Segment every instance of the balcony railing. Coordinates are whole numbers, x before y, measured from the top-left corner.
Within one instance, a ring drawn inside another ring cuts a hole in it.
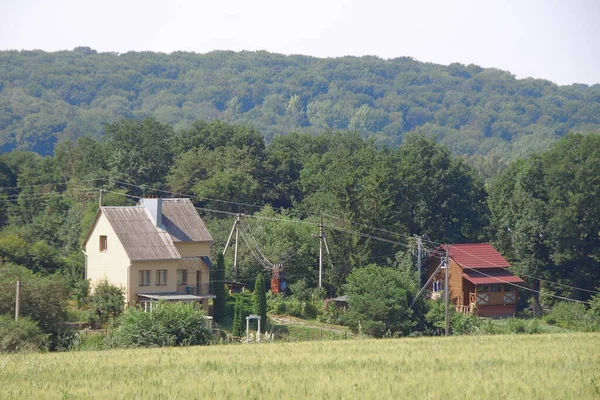
[[[181,293],[189,294],[194,295],[206,295],[210,294],[210,285],[207,283],[200,283],[202,284],[197,284],[177,285],[177,291]]]
[[[499,305],[516,304],[517,298],[517,291],[511,291],[509,292],[480,292],[470,293],[470,303],[478,306],[493,305]]]

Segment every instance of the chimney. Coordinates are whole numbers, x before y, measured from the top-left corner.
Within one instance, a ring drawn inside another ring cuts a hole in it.
[[[162,199],[158,198],[145,198],[140,200],[144,206],[150,214],[151,217],[157,227],[162,227]]]

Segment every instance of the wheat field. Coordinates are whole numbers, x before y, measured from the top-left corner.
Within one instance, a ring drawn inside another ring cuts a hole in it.
[[[186,398],[217,399],[309,398],[314,399],[389,398],[434,399],[442,398],[571,399],[600,398],[600,334],[567,334],[486,336],[438,338],[412,338],[377,340],[325,341],[228,345],[201,347],[144,349],[35,354],[0,354],[0,399],[182,399]]]

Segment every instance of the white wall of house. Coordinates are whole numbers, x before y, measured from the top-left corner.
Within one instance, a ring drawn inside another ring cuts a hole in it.
[[[86,244],[85,249],[87,257],[87,267],[86,276],[90,280],[92,289],[102,280],[107,280],[110,284],[127,289],[127,271],[130,264],[130,260],[125,250],[108,220],[104,214],[101,213]],[[107,247],[106,251],[100,251],[100,236],[107,236]]]

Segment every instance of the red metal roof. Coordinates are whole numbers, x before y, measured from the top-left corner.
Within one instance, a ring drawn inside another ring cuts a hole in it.
[[[450,258],[452,259],[463,268],[475,268],[479,269],[488,268],[503,268],[510,267],[510,265],[494,248],[490,243],[481,243],[479,244],[458,244],[447,246],[441,246],[446,250],[449,246],[450,252]]]
[[[466,279],[475,284],[514,283],[524,283],[524,281],[518,277],[514,275],[509,271],[503,268],[498,268],[494,269],[485,269],[485,271],[479,271],[468,269],[463,270],[462,276]]]

